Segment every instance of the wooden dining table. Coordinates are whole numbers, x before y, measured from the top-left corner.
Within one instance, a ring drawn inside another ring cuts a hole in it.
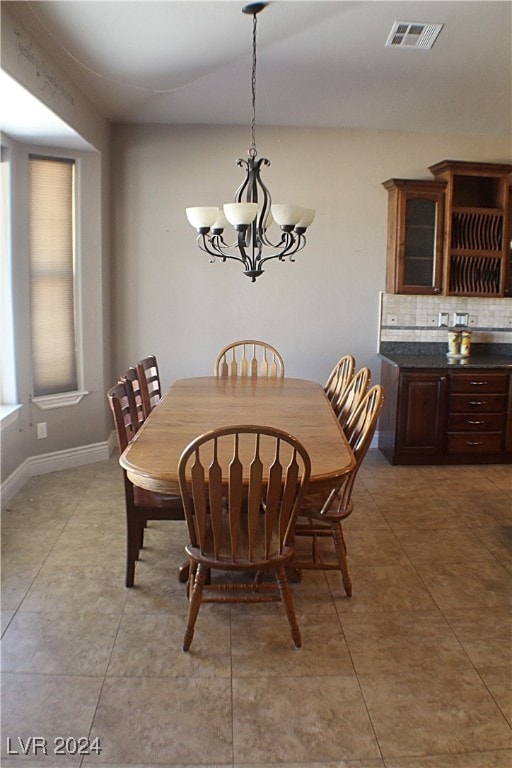
[[[120,462],[132,483],[147,490],[168,494],[179,494],[178,463],[183,450],[194,438],[214,428],[231,425],[254,424],[279,428],[293,435],[301,441],[309,453],[311,461],[310,491],[333,488],[355,465],[355,459],[322,386],[316,382],[294,378],[209,377],[181,378],[169,388],[120,457]]]

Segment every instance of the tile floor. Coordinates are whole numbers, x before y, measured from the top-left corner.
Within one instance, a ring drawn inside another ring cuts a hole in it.
[[[183,523],[151,523],[133,589],[124,588],[124,516],[122,480],[116,459],[31,479],[3,511],[2,766],[194,766],[250,768],[275,765],[300,768],[508,768],[512,765],[511,634],[512,540],[512,467],[392,468],[378,451],[371,450],[357,479],[355,512],[346,525],[354,597],[345,599],[338,573],[308,572],[293,587],[304,647],[294,651],[280,605],[203,606],[190,654],[180,651],[188,602],[174,572],[183,557],[184,527]],[[72,754],[99,743],[101,754]]]

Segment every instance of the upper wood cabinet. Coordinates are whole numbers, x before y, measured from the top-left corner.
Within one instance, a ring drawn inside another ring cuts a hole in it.
[[[436,181],[392,179],[382,183],[389,193],[386,291],[397,293],[432,294],[439,293],[456,296],[501,297],[507,295],[512,288],[510,284],[510,215],[509,188],[512,165],[445,160],[429,168]]]
[[[442,287],[443,225],[444,217],[444,194],[446,186],[444,182],[390,179],[382,184],[388,191],[388,227],[386,291],[394,293],[429,294],[440,294]]]
[[[444,272],[443,282],[444,292],[449,295],[486,296],[504,296],[507,255],[509,177],[512,170],[512,165],[452,161],[446,160],[429,168],[435,178],[447,182],[445,203]]]

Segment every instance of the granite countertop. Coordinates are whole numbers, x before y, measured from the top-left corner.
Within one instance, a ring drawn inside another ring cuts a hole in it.
[[[394,366],[402,368],[414,368],[418,369],[437,368],[443,368],[452,370],[497,368],[512,369],[512,349],[509,349],[512,345],[504,344],[495,345],[491,344],[474,344],[469,358],[458,359],[448,358],[446,351],[446,345],[437,344],[383,343],[379,353],[379,357]]]

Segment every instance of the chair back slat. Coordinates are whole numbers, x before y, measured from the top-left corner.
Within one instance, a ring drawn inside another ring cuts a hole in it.
[[[331,372],[324,387],[327,396],[330,401],[338,401],[341,397],[346,387],[352,378],[354,373],[355,365],[355,361],[352,355],[348,354],[341,357]]]
[[[139,424],[130,399],[128,384],[124,381],[120,381],[108,390],[107,397],[112,413],[120,452],[123,452],[138,430]]]
[[[332,401],[332,406],[343,429],[351,413],[355,411],[368,389],[371,375],[369,368],[363,367],[356,373],[348,384],[340,397],[336,400]]]
[[[366,392],[358,406],[348,419],[345,429],[345,433],[356,460],[356,466],[348,476],[342,490],[340,509],[348,509],[355,480],[373,438],[384,399],[384,390],[382,385],[375,385]]]
[[[191,539],[195,545],[202,547],[205,545],[206,535],[207,506],[206,499],[204,479],[205,475],[204,468],[199,459],[199,455],[197,452],[194,457],[194,462],[191,468],[191,483],[193,502],[195,511],[194,526],[190,532]]]
[[[382,385],[374,385],[366,394],[355,411],[349,418],[346,425],[346,435],[350,446],[358,463],[360,464],[369,447],[374,434],[379,414],[382,406],[384,394]]]
[[[233,444],[233,456],[229,465],[229,488],[227,498],[229,529],[229,533],[231,544],[231,559],[236,562],[239,557],[243,557],[240,551],[240,528],[243,498],[243,466],[239,456],[239,443],[238,434],[235,434]]]
[[[215,363],[214,374],[218,376],[236,376],[257,378],[258,376],[267,377],[284,377],[284,362],[278,351],[270,345],[264,342],[253,340],[242,340],[231,343],[220,352]]]
[[[127,392],[133,412],[136,414],[136,419],[138,426],[142,425],[146,417],[143,401],[143,397],[140,384],[139,373],[135,366],[131,366],[121,377],[121,381],[125,381],[127,385]]]
[[[149,355],[138,362],[136,367],[140,383],[141,393],[145,418],[148,416],[161,399],[162,393],[159,370],[157,360],[155,355]]]

